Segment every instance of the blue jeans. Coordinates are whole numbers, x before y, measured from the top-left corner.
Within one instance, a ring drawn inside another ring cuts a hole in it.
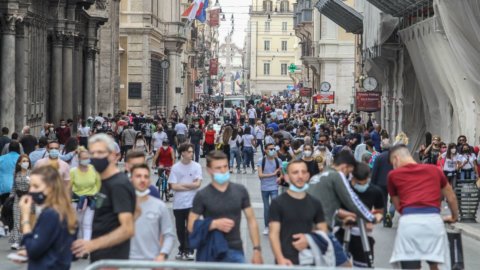
[[[245,257],[243,251],[239,250],[231,249],[229,249],[224,259],[218,262],[235,263],[245,263]]]
[[[460,173],[460,179],[463,180],[474,180],[476,179],[475,175],[475,171],[472,169],[468,170],[461,170]]]
[[[243,166],[245,170],[248,164],[250,164],[253,171],[254,168],[255,170],[254,157],[254,151],[253,147],[244,147],[243,150]]]
[[[233,148],[230,148],[230,168],[233,168],[234,163],[234,159],[236,159],[237,168],[239,171],[241,163],[241,158],[240,149],[237,147]]]
[[[261,191],[262,193],[262,197],[264,208],[264,224],[266,228],[268,228],[269,220],[269,212],[270,202],[275,199],[278,195],[278,190],[274,190],[270,191]]]
[[[262,152],[262,156],[265,156],[265,153],[263,144],[263,140],[261,139],[257,139],[257,141],[256,150],[259,145]]]
[[[194,144],[194,156],[195,162],[199,162],[200,150],[200,144],[198,143],[196,144]]]

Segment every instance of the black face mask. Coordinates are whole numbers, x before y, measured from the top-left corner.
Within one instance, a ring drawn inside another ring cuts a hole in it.
[[[98,173],[102,173],[105,171],[109,164],[108,158],[106,157],[104,158],[91,158],[91,164],[95,169]]]
[[[33,202],[38,205],[42,205],[45,201],[46,199],[46,196],[42,193],[44,192],[31,192],[27,193],[32,197]]]

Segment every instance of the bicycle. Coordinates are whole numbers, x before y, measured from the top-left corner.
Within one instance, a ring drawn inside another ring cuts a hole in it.
[[[168,184],[168,176],[171,168],[161,167],[159,168],[158,169],[158,173],[159,177],[157,181],[156,185],[160,193],[160,199],[165,201],[168,202],[171,196],[170,194],[170,190]]]

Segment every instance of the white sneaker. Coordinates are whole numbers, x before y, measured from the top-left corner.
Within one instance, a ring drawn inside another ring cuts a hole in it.
[[[189,261],[191,261],[195,260],[195,257],[193,251],[192,253],[188,253],[184,254],[185,257],[184,258]]]
[[[263,234],[264,235],[268,235],[269,233],[269,229],[267,226],[265,229],[264,227]]]
[[[19,250],[20,249],[20,245],[17,243],[15,243],[11,245],[11,249],[14,250]]]

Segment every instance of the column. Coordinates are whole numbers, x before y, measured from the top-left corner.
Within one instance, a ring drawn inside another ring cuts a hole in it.
[[[0,17],[1,35],[2,43],[1,41],[0,56],[1,65],[0,76],[0,127],[8,127],[11,131],[14,130],[15,108],[15,62],[16,64],[15,57],[16,35],[15,26],[17,17],[15,16],[8,15]]]
[[[92,117],[94,105],[94,88],[95,90],[94,71],[95,73],[94,66],[96,53],[96,49],[93,47],[88,47],[86,50],[86,59],[85,70],[84,79],[85,77],[84,83],[85,83],[84,87],[83,100],[83,117],[86,118],[91,115]]]
[[[175,51],[168,51],[168,59],[170,63],[168,74],[168,92],[167,99],[168,97],[167,110],[168,114],[173,108],[173,106],[177,106],[177,110],[182,111],[184,107],[182,94],[176,92],[176,88],[182,86],[179,86],[179,79],[177,78],[181,71],[179,70],[180,54]]]
[[[62,85],[63,89],[62,98],[62,116],[65,120],[68,119],[73,119],[73,65],[73,56],[74,40],[74,36],[72,32],[64,34],[63,59],[63,66],[62,71],[63,81]]]
[[[63,48],[64,36],[61,31],[54,31],[52,37],[53,47],[52,45],[51,76],[50,108],[51,118],[54,124],[58,125],[61,118],[63,118],[62,113],[63,113],[62,108],[63,97],[62,93],[63,81]]]
[[[74,58],[75,58],[74,72],[73,103],[74,103],[73,112],[75,119],[79,116],[82,116],[83,97],[84,81],[84,76],[83,78],[85,61],[84,60],[84,38],[79,36],[80,37],[76,37],[75,44]]]
[[[18,24],[16,28],[16,37],[15,60],[15,82],[17,90],[15,94],[15,131],[21,131],[26,122],[25,121],[26,115],[25,111],[26,91],[26,77],[25,54],[25,24]]]

